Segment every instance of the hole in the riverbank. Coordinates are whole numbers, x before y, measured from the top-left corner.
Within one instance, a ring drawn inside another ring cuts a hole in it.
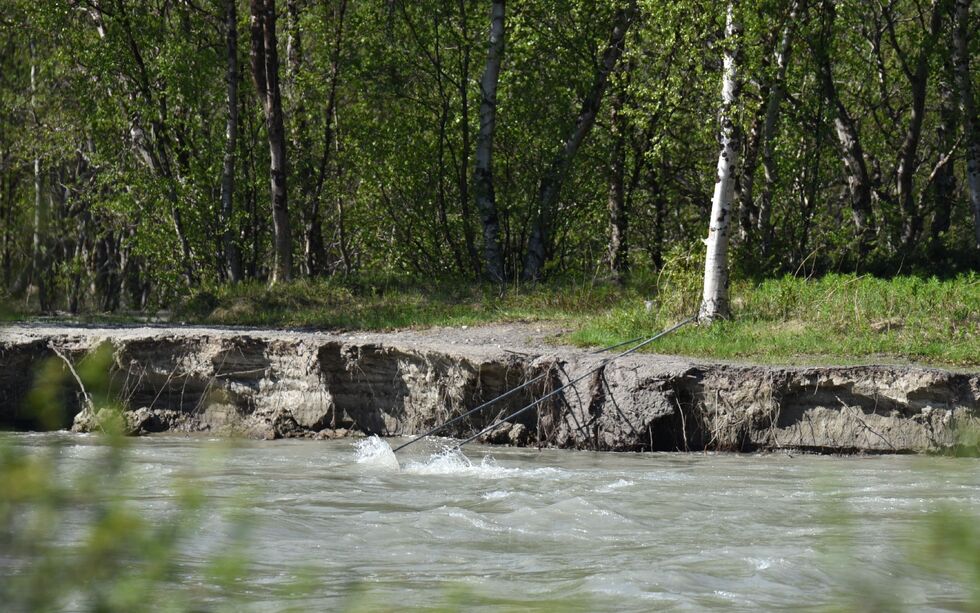
[[[22,432],[44,432],[70,429],[76,416],[80,411],[80,404],[74,394],[67,390],[62,394],[58,394],[65,400],[39,411],[32,404],[23,402],[19,405],[0,411],[0,430]],[[0,405],[5,404],[0,399]]]
[[[40,346],[4,356],[4,367],[0,375],[0,429],[16,431],[52,431],[70,428],[75,417],[82,408],[81,393],[77,384],[70,375],[66,366],[57,359],[48,348]]]

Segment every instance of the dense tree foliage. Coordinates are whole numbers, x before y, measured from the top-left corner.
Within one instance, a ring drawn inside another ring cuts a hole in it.
[[[658,270],[671,251],[702,249],[717,176],[720,133],[737,145],[730,260],[736,270],[756,276],[810,270],[946,272],[978,267],[980,165],[976,115],[978,19],[968,0],[744,0],[734,4],[739,29],[726,37],[726,3],[691,0],[222,0],[5,0],[0,29],[0,276],[9,294],[36,296],[43,310],[140,308],[164,303],[200,284],[368,273],[454,277],[495,281],[598,274],[623,281],[631,270]],[[729,56],[737,64],[738,98],[723,114],[731,130],[719,128],[723,70]]]

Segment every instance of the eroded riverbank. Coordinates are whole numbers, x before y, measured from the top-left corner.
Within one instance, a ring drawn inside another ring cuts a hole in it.
[[[81,364],[99,345],[112,349],[111,390],[124,407],[132,432],[203,431],[254,438],[331,437],[354,433],[409,436],[444,422],[540,374],[543,380],[445,431],[448,436],[466,436],[599,365],[604,356],[546,342],[554,331],[527,324],[380,333],[335,333],[184,327],[93,327],[18,325],[0,331],[0,427],[38,428],[24,402],[38,368],[46,359]],[[484,441],[518,445],[625,451],[801,449],[828,452],[908,453],[940,450],[955,444],[956,429],[979,425],[980,373],[905,366],[789,367],[714,363],[671,356],[633,354],[604,367],[522,417],[487,434]],[[58,426],[87,432],[99,429],[100,418],[85,406],[74,378],[69,375],[64,392],[67,410]]]

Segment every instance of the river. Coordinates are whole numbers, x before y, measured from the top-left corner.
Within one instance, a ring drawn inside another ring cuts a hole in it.
[[[761,455],[659,453],[621,454],[467,446],[466,456],[439,454],[445,441],[424,441],[394,458],[387,444],[377,439],[224,443],[204,438],[167,435],[128,441],[126,503],[150,519],[172,513],[181,474],[202,490],[205,503],[196,515],[198,522],[182,545],[178,562],[181,581],[201,583],[206,560],[230,545],[229,509],[244,507],[253,520],[245,555],[252,560],[247,575],[215,599],[238,598],[242,610],[277,611],[289,604],[305,610],[403,608],[429,606],[490,610],[527,608],[624,611],[785,608],[905,604],[911,610],[969,608],[967,588],[950,577],[927,573],[931,511],[945,506],[961,513],[980,508],[980,460],[905,456],[835,457],[778,453]],[[102,437],[49,433],[5,435],[6,444],[33,454],[56,448],[59,479],[79,479],[107,449]],[[70,539],[84,529],[85,513],[68,514],[59,536]]]

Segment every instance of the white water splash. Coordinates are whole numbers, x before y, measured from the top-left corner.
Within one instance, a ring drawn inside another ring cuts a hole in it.
[[[400,466],[396,456],[388,442],[375,435],[355,442],[355,458],[357,463],[370,465],[376,467],[386,469],[399,470]]]
[[[562,472],[558,469],[548,467],[535,469],[511,468],[500,466],[492,456],[486,456],[478,463],[471,460],[458,449],[450,448],[434,454],[424,461],[410,462],[405,465],[404,470],[412,474],[440,476],[464,476],[489,479],[498,479],[516,477],[545,477],[554,478]]]
[[[471,474],[482,465],[495,466],[495,461],[490,457],[485,457],[480,465],[476,465],[458,449],[449,448],[432,455],[427,459],[419,462],[412,462],[406,465],[406,471],[416,474],[425,475],[446,475]]]
[[[611,492],[611,491],[635,485],[635,481],[624,479],[619,479],[619,480],[599,488],[598,491],[605,492]]]
[[[562,478],[566,471],[549,467],[532,469],[503,467],[491,456],[485,456],[478,462],[473,461],[457,448],[447,447],[423,460],[409,461],[402,467],[392,448],[387,441],[376,436],[371,436],[355,442],[355,459],[358,464],[363,464],[386,470],[403,471],[410,474],[430,476],[463,476],[487,479],[521,478],[532,477],[551,479]]]

